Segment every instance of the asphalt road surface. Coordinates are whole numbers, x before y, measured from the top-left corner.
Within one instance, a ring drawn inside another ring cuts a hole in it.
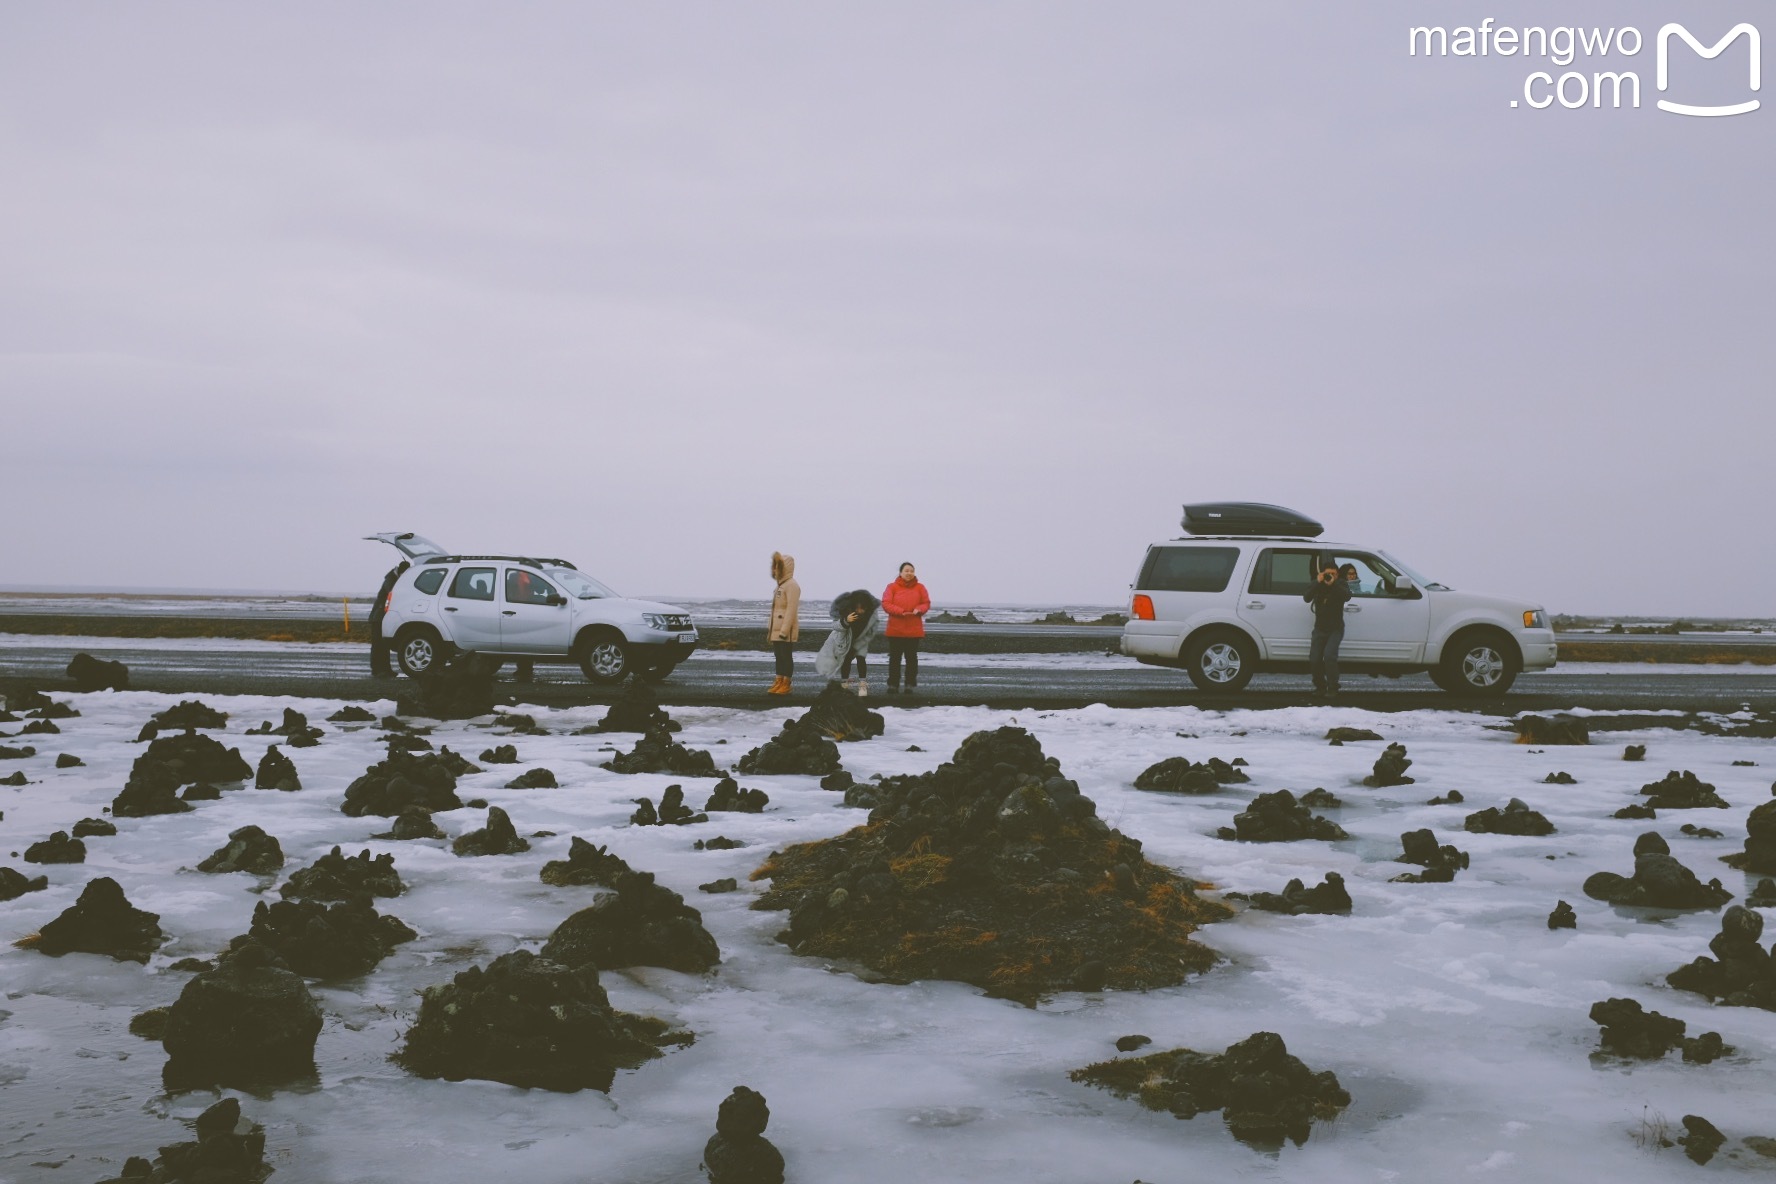
[[[0,642],[0,692],[9,687],[66,688],[65,669],[72,656],[83,649],[130,666],[132,689],[177,693],[256,694],[366,700],[398,697],[406,681],[368,678],[366,652],[361,646],[189,641],[108,642],[100,649],[91,638],[31,638],[28,644]],[[1097,703],[1128,707],[1185,705],[1260,708],[1304,705],[1314,701],[1306,676],[1260,675],[1239,695],[1212,695],[1196,690],[1182,672],[1141,666],[1126,659],[1092,654],[968,655],[927,655],[917,699],[888,699],[884,692],[885,657],[872,657],[872,688],[883,703],[980,705],[1004,708],[1068,708]],[[1342,704],[1377,710],[1446,709],[1465,706],[1502,713],[1582,707],[1606,709],[1720,711],[1776,709],[1776,667],[1573,666],[1519,677],[1516,688],[1500,702],[1475,704],[1447,696],[1422,675],[1397,678],[1346,677]],[[783,700],[762,694],[772,679],[771,658],[763,653],[728,652],[695,655],[658,688],[662,703],[687,705],[780,706]],[[617,691],[588,684],[573,665],[539,664],[533,684],[512,682],[509,666],[502,674],[502,689],[517,702],[560,705],[609,702]],[[823,685],[811,672],[812,654],[801,653],[794,702],[810,699]]]

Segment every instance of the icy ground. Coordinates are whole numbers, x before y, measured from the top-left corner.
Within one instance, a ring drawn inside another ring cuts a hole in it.
[[[1271,890],[1340,870],[1356,903],[1353,916],[1291,918],[1250,911],[1200,934],[1226,961],[1186,986],[1144,994],[1063,994],[1032,1010],[952,983],[887,986],[791,953],[772,938],[786,918],[746,908],[762,887],[745,879],[773,847],[835,834],[865,819],[804,776],[741,778],[771,794],[769,811],[685,827],[629,828],[634,797],[657,797],[674,777],[606,773],[596,765],[637,738],[566,735],[603,717],[603,707],[532,712],[552,735],[503,737],[483,724],[440,724],[430,739],[473,757],[496,743],[515,743],[524,762],[462,779],[458,794],[506,807],[522,834],[555,831],[521,856],[456,859],[443,843],[370,841],[389,821],[340,814],[344,786],[383,754],[382,732],[323,723],[335,701],[208,697],[231,716],[226,740],[255,765],[273,737],[241,735],[289,702],[327,730],[320,747],[289,751],[306,787],[299,794],[243,789],[182,815],[120,820],[118,837],[89,839],[86,865],[33,867],[10,853],[103,809],[125,781],[141,723],[176,697],[136,693],[66,696],[83,714],[35,738],[37,757],[0,763],[32,784],[0,791],[0,861],[50,878],[51,888],[0,907],[0,1181],[94,1181],[176,1139],[215,1095],[163,1093],[161,1047],[126,1032],[135,1011],[172,1002],[189,976],[167,968],[181,956],[211,956],[247,927],[253,903],[279,881],[190,871],[236,827],[254,822],[281,839],[293,872],[335,845],[392,852],[410,891],[379,905],[421,932],[364,979],[323,985],[318,1085],[241,1098],[245,1112],[265,1125],[275,1181],[692,1182],[721,1097],[743,1082],[769,1097],[772,1138],[800,1184],[925,1181],[1183,1184],[1203,1180],[1669,1180],[1674,1173],[1761,1170],[1771,1165],[1735,1140],[1776,1133],[1776,1014],[1711,1005],[1662,985],[1665,973],[1705,951],[1719,915],[1622,912],[1584,898],[1579,885],[1594,870],[1631,871],[1633,837],[1657,829],[1688,866],[1743,896],[1749,882],[1717,861],[1741,843],[1748,810],[1770,797],[1776,742],[1663,730],[1603,734],[1591,748],[1527,749],[1487,718],[1444,711],[1378,715],[1346,708],[1210,712],[1187,708],[1034,713],[885,706],[886,736],[841,748],[857,777],[932,769],[971,731],[1013,723],[1029,728],[1114,825],[1145,842],[1148,855],[1224,890]],[[518,946],[533,948],[597,890],[549,888],[536,875],[576,834],[612,849],[687,897],[721,945],[724,963],[708,978],[649,969],[603,975],[614,1004],[695,1030],[696,1044],[618,1077],[608,1097],[412,1079],[391,1062],[423,987]],[[1313,1070],[1332,1069],[1355,1099],[1348,1113],[1272,1158],[1234,1142],[1215,1113],[1185,1123],[1067,1080],[1067,1071],[1113,1055],[1120,1035],[1214,1052],[1257,1030],[1275,1030]],[[110,875],[173,936],[146,968],[78,953],[57,960],[9,945],[60,913],[96,875]],[[1618,994],[1722,1036],[1738,1053],[1709,1066],[1595,1061],[1591,1003]],[[1319,786],[1339,794],[1348,842],[1243,845],[1212,837],[1257,792]],[[1201,799],[1142,793],[1130,785],[1143,768],[1166,756],[1246,758],[1253,781]],[[676,710],[686,742],[728,765],[776,731],[789,711]],[[1654,823],[1609,817],[1667,769],[1689,769],[1716,785],[1733,809],[1668,812]],[[1424,826],[1474,857],[1453,884],[1392,884],[1400,832]],[[1645,1136],[1694,1112],[1720,1126],[1739,1155],[1700,1169]],[[1371,728],[1408,746],[1416,785],[1363,789],[1378,743],[1325,744],[1333,724]],[[1525,839],[1463,834],[1464,815],[1515,796],[1549,815],[1557,834]],[[503,790],[507,780],[538,764],[557,773],[558,790]],[[1544,920],[1558,897],[1576,907],[1578,930],[1549,932]],[[482,825],[484,810],[438,815],[451,835]],[[742,850],[696,852],[691,843],[722,834],[748,842]],[[741,892],[706,896],[696,886],[733,875]],[[1684,821],[1722,830],[1718,841],[1680,835]],[[1619,759],[1627,742],[1648,744],[1645,764]],[[1458,807],[1423,804],[1454,788],[1468,799]],[[81,755],[87,767],[55,771],[57,752]],[[697,807],[712,783],[680,779]],[[1579,778],[1576,787],[1540,784],[1556,769]]]

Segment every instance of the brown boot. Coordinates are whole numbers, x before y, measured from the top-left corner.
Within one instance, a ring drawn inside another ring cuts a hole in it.
[[[766,693],[773,695],[785,695],[790,693],[790,680],[784,676],[776,676],[773,683]]]

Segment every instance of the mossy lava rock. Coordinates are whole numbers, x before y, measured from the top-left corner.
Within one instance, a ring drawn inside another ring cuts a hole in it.
[[[415,939],[416,933],[397,918],[377,913],[365,897],[332,905],[311,901],[260,901],[255,908],[248,937],[272,950],[297,974],[322,979],[357,977],[370,971],[399,944]]]
[[[601,765],[603,769],[621,773],[662,773],[691,777],[717,777],[721,775],[712,755],[704,750],[692,750],[672,740],[670,733],[664,727],[657,727],[644,735],[631,752],[617,755]]]
[[[202,1085],[271,1084],[310,1074],[314,1066],[313,1049],[322,1025],[322,1013],[304,983],[275,953],[255,940],[238,937],[214,968],[190,979],[169,1012],[162,1041],[170,1058],[163,1077],[170,1087],[184,1088]]]
[[[885,721],[880,713],[869,710],[861,698],[830,681],[798,722],[805,728],[836,741],[843,742],[865,740],[882,735],[885,729]]]
[[[1189,939],[1199,925],[1231,915],[1226,906],[1197,898],[1192,882],[1142,857],[1140,842],[1110,828],[1028,731],[1008,727],[967,737],[951,760],[930,773],[890,778],[880,783],[868,824],[831,839],[799,845],[772,855],[754,875],[774,882],[753,908],[790,910],[789,927],[779,937],[802,955],[855,960],[894,980],[947,979],[973,983],[993,994],[1028,1001],[1058,989],[1142,989],[1176,984],[1215,961],[1213,952]]]
[[[1288,1052],[1282,1038],[1273,1032],[1258,1032],[1216,1056],[1181,1048],[1145,1056],[1097,1063],[1069,1074],[1072,1078],[1136,1100],[1149,1109],[1169,1112],[1184,1120],[1219,1108],[1231,1134],[1243,1143],[1266,1150],[1279,1149],[1285,1137],[1300,1147],[1308,1138],[1313,1120],[1330,1120],[1350,1104],[1351,1098],[1331,1071],[1316,1073]]]
[[[719,946],[701,923],[701,913],[687,905],[679,894],[655,882],[653,874],[632,871],[618,879],[616,891],[564,920],[541,950],[543,957],[571,968],[589,964],[603,970],[645,965],[699,974],[720,962]]]
[[[341,809],[344,814],[355,817],[371,814],[392,818],[415,806],[430,812],[459,809],[463,804],[455,793],[460,756],[449,752],[422,756],[392,752],[386,759],[371,766],[347,787]]]
[[[280,895],[288,899],[305,899],[327,901],[353,900],[360,895],[394,897],[404,892],[404,886],[395,868],[393,854],[384,854],[372,857],[367,848],[352,858],[343,855],[340,847],[336,846],[313,864],[294,873],[280,889]]]
[[[786,721],[777,736],[742,756],[737,763],[738,772],[755,775],[796,774],[824,776],[840,771],[841,763],[837,745],[813,725],[793,718]]]
[[[121,961],[147,962],[150,953],[166,938],[158,924],[158,914],[132,907],[118,882],[108,877],[99,877],[87,883],[76,903],[43,927],[39,934],[21,940],[16,944],[54,957],[78,951],[99,954]]]
[[[565,1092],[589,1089],[608,1091],[618,1069],[633,1068],[661,1054],[655,1046],[669,1039],[659,1021],[613,1011],[599,982],[597,970],[589,965],[573,970],[522,949],[456,975],[452,981],[425,990],[417,1020],[408,1031],[398,1062],[417,1076],[450,1080],[479,1079]]]
[[[623,876],[630,874],[634,871],[622,858],[600,845],[595,845],[577,836],[570,838],[569,854],[567,860],[552,860],[543,865],[540,874],[542,882],[556,886],[594,886],[614,888]]]

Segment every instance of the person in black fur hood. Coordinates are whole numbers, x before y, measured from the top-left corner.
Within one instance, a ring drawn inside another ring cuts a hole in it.
[[[859,696],[868,696],[866,656],[875,637],[882,632],[884,622],[879,600],[867,590],[857,589],[834,597],[829,612],[836,624],[816,656],[815,666],[817,673],[830,680],[844,677],[846,689],[854,689]],[[855,684],[850,680],[850,668],[854,661],[858,670]]]

